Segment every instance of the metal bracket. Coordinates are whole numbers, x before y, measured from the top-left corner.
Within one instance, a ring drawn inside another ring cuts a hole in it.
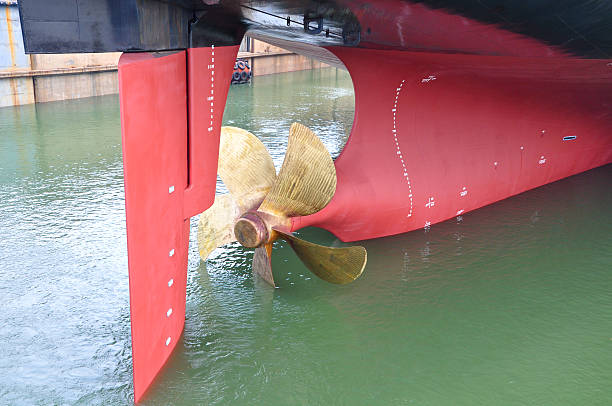
[[[305,14],[303,22],[304,26],[304,31],[309,34],[315,35],[321,33],[323,29],[323,18],[321,17],[307,17]],[[316,22],[317,24],[316,28],[311,28],[310,24],[313,22]]]

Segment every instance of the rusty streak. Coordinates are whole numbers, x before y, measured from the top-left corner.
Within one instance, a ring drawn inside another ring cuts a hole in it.
[[[9,46],[11,57],[11,61],[12,67],[16,67],[15,46],[12,29],[12,24],[10,16],[10,7],[6,6],[8,7],[5,7],[7,27]]]

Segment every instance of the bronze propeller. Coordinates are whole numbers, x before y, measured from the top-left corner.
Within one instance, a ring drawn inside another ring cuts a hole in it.
[[[302,261],[315,275],[331,283],[342,284],[349,283],[360,276],[366,264],[367,256],[365,248],[358,246],[338,248],[326,247],[303,240],[291,234],[291,217],[311,215],[321,210],[331,201],[336,189],[336,172],[332,158],[319,138],[309,128],[297,123],[291,125],[286,156],[277,177],[271,157],[261,141],[248,131],[234,127],[222,127],[221,134],[218,173],[230,193],[216,197],[214,204],[200,216],[198,231],[198,242],[201,259],[205,260],[214,249],[234,241],[240,242],[244,247],[255,248],[253,260],[253,271],[273,286],[275,285],[271,265],[272,245],[279,238],[286,240]]]

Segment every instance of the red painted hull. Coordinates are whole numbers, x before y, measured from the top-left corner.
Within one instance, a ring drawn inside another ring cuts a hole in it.
[[[354,241],[402,233],[428,226],[522,192],[612,161],[612,66],[606,60],[580,60],[565,58],[528,58],[331,48],[351,73],[355,90],[355,117],[350,139],[336,162],[338,185],[336,195],[327,207],[315,215],[294,219],[293,230],[312,225],[327,229],[344,241]]]
[[[220,126],[238,45],[245,30],[280,46],[347,68],[354,82],[356,104],[354,124],[348,144],[336,162],[339,186],[331,203],[316,215],[293,219],[293,230],[310,225],[326,228],[345,241],[375,238],[422,228],[536,187],[612,161],[612,71],[611,2],[586,0],[570,2],[533,1],[385,0],[275,1],[89,0],[57,2],[52,13],[44,0],[19,0],[21,22],[27,53],[184,50],[165,54],[126,54],[120,60],[119,77],[124,163],[135,401],[139,401],[178,343],[184,324],[189,218],[209,208],[214,199]],[[217,41],[233,46],[208,47]]]
[[[355,120],[349,141],[335,163],[338,176],[337,192],[328,206],[318,214],[293,220],[293,230],[310,225],[326,228],[346,242],[401,233],[425,227],[535,187],[569,176],[612,161],[612,68],[608,61],[559,58],[503,57],[344,48],[330,48],[349,70],[355,87]],[[128,240],[135,399],[139,401],[177,344],[184,325],[186,276],[190,217],[207,209],[212,204],[215,190],[219,132],[237,47],[197,48],[156,58],[149,54],[125,54],[119,65]]]
[[[327,48],[351,73],[355,91],[355,118],[349,141],[336,161],[338,184],[335,196],[327,207],[315,215],[293,219],[293,230],[306,226],[324,227],[346,242],[402,233],[429,226],[505,198],[612,161],[612,63],[608,60],[576,60],[527,38],[501,32],[493,27],[463,20],[417,6],[397,17],[404,30],[420,20],[424,25],[416,34],[431,28],[430,20],[443,19],[445,24],[427,35],[428,46],[447,50],[436,53],[413,50],[382,50],[362,48]],[[186,275],[190,217],[208,209],[214,198],[220,125],[237,50],[237,46],[191,49],[160,57],[144,54],[123,56],[119,65],[128,240],[135,399],[139,401],[178,342],[184,325]],[[409,32],[376,25],[376,17],[366,11],[360,15],[362,25],[375,27],[374,33],[388,39]],[[459,43],[472,53],[453,53],[452,29],[467,30]],[[488,35],[499,40],[481,40]]]
[[[184,326],[190,217],[208,208],[214,201],[221,121],[238,46],[229,47],[192,49],[163,56],[148,54],[123,54],[119,64],[119,74],[127,231],[134,388],[135,401],[139,401],[171,354],[180,338]]]

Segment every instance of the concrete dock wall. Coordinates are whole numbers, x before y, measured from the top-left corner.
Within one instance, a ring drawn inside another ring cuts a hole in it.
[[[121,53],[102,53],[98,54],[40,54],[32,55],[32,70],[39,73],[33,77],[36,98],[36,102],[43,102],[97,96],[118,93],[117,64]],[[40,74],[46,71],[50,74]]]
[[[25,54],[23,44],[19,14],[16,0],[0,0],[0,73],[9,72],[14,72],[30,69],[30,60],[29,56]],[[34,90],[32,80],[27,78],[16,75],[14,76],[0,77],[0,107],[5,106],[34,103]]]
[[[56,54],[38,54],[26,55],[24,49],[17,0],[0,0],[0,107],[104,95],[118,93],[117,63],[121,53]],[[245,38],[237,58],[249,60],[254,76],[318,68],[326,66],[320,62],[290,52],[258,40]]]
[[[25,55],[17,0],[0,0],[0,107],[95,96],[116,93],[118,92],[117,63],[121,53],[79,54],[61,54],[57,55],[43,54]]]
[[[239,52],[238,58],[248,60],[252,68],[254,76],[258,76],[279,73],[304,70],[315,69],[328,66],[316,60],[300,55],[291,52],[259,40],[250,39],[249,44],[250,52]]]

